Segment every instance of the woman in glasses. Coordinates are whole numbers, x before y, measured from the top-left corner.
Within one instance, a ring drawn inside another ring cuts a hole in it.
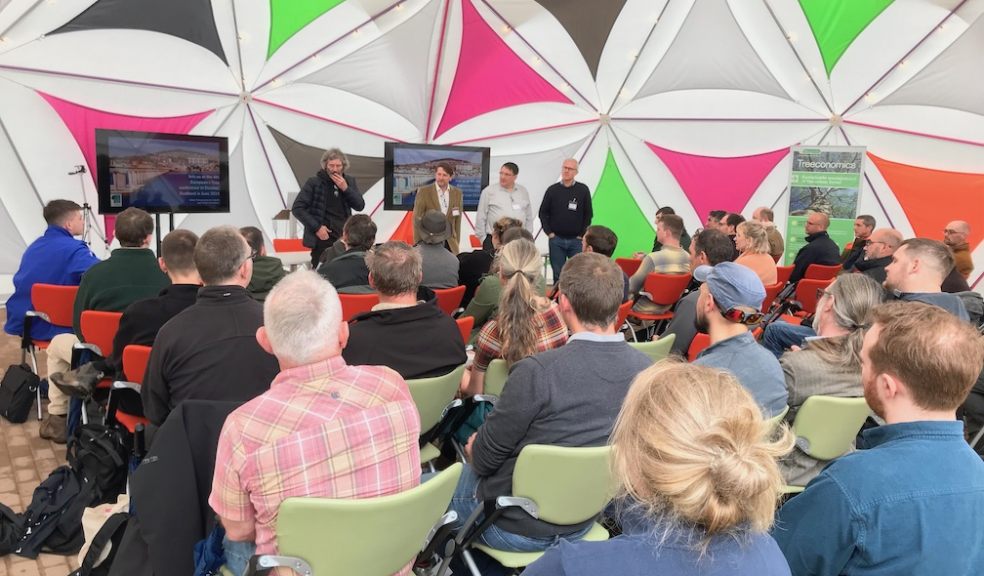
[[[844,397],[863,397],[861,380],[860,351],[863,338],[865,319],[871,309],[881,303],[885,293],[876,281],[863,274],[843,274],[819,294],[813,326],[818,336],[809,338],[803,348],[795,347],[780,358],[788,393],[789,411],[785,419],[791,423],[801,405],[812,395],[826,395]],[[787,484],[804,485],[821,471],[828,462],[816,460],[797,448],[779,463]]]
[[[771,525],[782,481],[775,459],[788,451],[793,440],[784,428],[775,440],[754,399],[729,373],[706,367],[663,361],[639,374],[629,391],[611,436],[613,476],[617,487],[616,508],[620,513],[623,534],[606,542],[562,541],[524,571],[524,576],[618,574],[628,576],[659,574],[715,576],[784,576],[790,573],[783,555],[767,531]]]
[[[777,269],[775,261],[770,254],[770,245],[766,228],[760,223],[753,221],[746,221],[739,224],[736,228],[735,245],[740,254],[735,263],[746,266],[754,271],[766,287],[777,283]]]

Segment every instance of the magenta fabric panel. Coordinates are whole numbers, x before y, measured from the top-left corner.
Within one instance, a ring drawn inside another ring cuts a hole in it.
[[[553,102],[572,104],[570,100],[538,74],[508,46],[481,16],[469,0],[462,0],[463,20],[462,41],[455,75],[444,114],[434,136],[437,137],[460,123],[491,111],[533,102]]]
[[[673,151],[646,142],[647,146],[658,156],[673,175],[684,192],[702,222],[706,220],[708,212],[716,209],[737,213],[741,212],[764,179],[789,152],[788,148],[756,155],[735,157],[717,157],[696,155]]]

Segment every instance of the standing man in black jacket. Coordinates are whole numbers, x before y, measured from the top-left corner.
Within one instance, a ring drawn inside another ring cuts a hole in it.
[[[804,277],[806,271],[810,264],[831,265],[840,264],[840,251],[837,245],[829,236],[827,231],[830,223],[829,216],[823,213],[811,211],[804,225],[807,244],[798,251],[794,261],[794,268],[789,281],[794,284]]]
[[[291,209],[293,214],[304,226],[303,242],[304,246],[311,248],[312,267],[317,268],[321,254],[341,237],[343,225],[353,210],[360,211],[364,209],[365,203],[354,178],[343,172],[349,168],[349,163],[344,153],[339,148],[331,148],[324,152],[321,159],[322,169],[304,184]]]
[[[593,214],[590,190],[585,184],[575,181],[578,170],[578,163],[575,159],[569,158],[562,163],[561,181],[553,184],[547,188],[539,209],[539,216],[544,233],[548,235],[549,255],[553,276],[553,282],[557,283],[562,268],[567,259],[581,252],[583,235],[591,223]]]

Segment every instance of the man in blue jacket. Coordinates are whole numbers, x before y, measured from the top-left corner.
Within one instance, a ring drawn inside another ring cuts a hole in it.
[[[82,207],[72,200],[51,200],[44,208],[43,215],[48,226],[44,234],[30,245],[23,254],[20,266],[13,279],[14,293],[6,303],[7,315],[4,331],[9,334],[20,336],[23,330],[25,312],[34,309],[31,300],[31,291],[34,284],[39,283],[61,285],[79,285],[84,272],[99,261],[86,244],[74,237],[82,234],[84,226]],[[72,327],[57,327],[37,318],[32,320],[31,337],[37,340],[49,340],[59,334],[72,332]]]

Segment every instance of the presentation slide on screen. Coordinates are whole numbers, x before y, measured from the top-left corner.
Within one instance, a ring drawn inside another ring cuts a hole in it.
[[[439,162],[447,162],[454,166],[455,172],[450,184],[462,189],[464,207],[476,207],[478,203],[482,187],[483,152],[481,150],[471,151],[440,149],[395,148],[393,152],[393,184],[392,201],[395,208],[413,208],[417,188],[434,183],[435,170]]]
[[[216,209],[222,205],[220,164],[221,156],[219,143],[145,139],[135,142],[133,138],[110,136],[107,141],[110,160],[111,185],[110,190],[110,206],[114,208],[126,208],[132,206],[144,208],[160,208],[181,206],[191,208]]]

